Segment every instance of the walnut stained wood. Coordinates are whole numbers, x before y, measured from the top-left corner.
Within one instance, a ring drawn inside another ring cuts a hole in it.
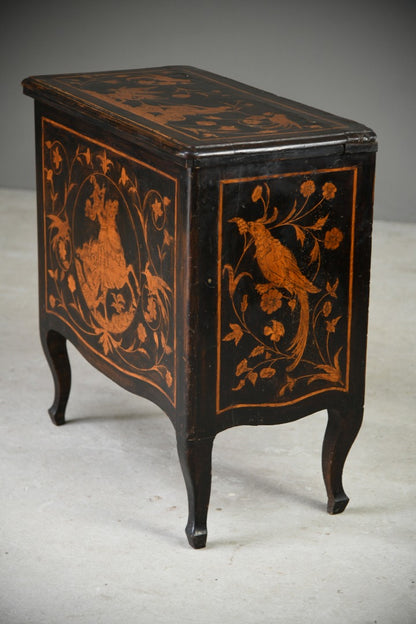
[[[94,367],[128,390],[153,401],[168,415],[176,431],[178,452],[188,494],[189,516],[186,532],[190,545],[198,549],[206,545],[213,440],[220,431],[236,425],[282,424],[327,409],[328,425],[323,444],[322,465],[330,513],[341,513],[349,502],[342,485],[343,464],[361,425],[363,413],[373,191],[376,144],[374,132],[362,125],[258,90],[196,68],[177,66],[124,71],[30,77],[23,82],[24,92],[35,99],[39,251],[39,291],[41,339],[55,382],[55,400],[49,411],[53,423],[63,425],[71,380],[65,340],[70,340]]]

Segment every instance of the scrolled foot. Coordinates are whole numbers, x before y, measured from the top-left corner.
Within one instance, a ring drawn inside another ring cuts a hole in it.
[[[344,494],[334,498],[328,499],[327,508],[327,512],[332,515],[335,515],[343,512],[349,503],[349,498]]]
[[[63,408],[58,404],[57,406],[54,401],[54,404],[48,409],[48,413],[53,424],[57,426],[61,426],[65,424],[65,408]]]
[[[200,549],[206,547],[207,537],[207,531],[206,527],[204,528],[197,528],[193,525],[187,525],[185,532],[189,543],[192,548],[196,549]]]

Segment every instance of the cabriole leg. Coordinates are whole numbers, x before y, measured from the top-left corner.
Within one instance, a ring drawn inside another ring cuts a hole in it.
[[[71,383],[71,372],[66,345],[66,338],[54,330],[50,330],[41,335],[43,348],[53,376],[55,389],[55,394],[54,401],[48,412],[53,423],[58,426],[65,424],[65,411],[70,391]]]
[[[177,433],[177,440],[178,452],[187,490],[189,510],[188,522],[185,531],[190,545],[194,548],[201,548],[205,547],[207,538],[207,517],[211,486],[212,451],[214,438],[206,438],[199,440],[186,440],[183,435]]]
[[[351,408],[347,409],[328,409],[328,422],[323,444],[322,459],[322,469],[328,497],[328,504],[327,509],[329,514],[335,514],[343,512],[349,502],[349,498],[345,493],[342,483],[342,476],[344,464],[347,456],[356,437],[361,426],[363,415],[363,408]]]

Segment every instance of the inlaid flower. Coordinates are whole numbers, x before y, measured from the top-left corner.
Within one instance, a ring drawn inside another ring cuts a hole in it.
[[[60,169],[62,161],[62,157],[58,146],[56,146],[53,151],[52,161],[55,169],[58,172]]]
[[[120,293],[112,293],[112,296],[113,300],[111,304],[111,305],[115,310],[117,314],[121,314],[125,309],[125,305],[126,303],[124,298],[122,294]]]
[[[313,180],[306,180],[301,184],[300,191],[302,195],[306,198],[309,197],[315,192],[316,188],[315,184]]]
[[[120,176],[119,181],[123,186],[125,186],[129,180],[129,178],[126,172],[125,167],[122,167]]]
[[[274,342],[278,342],[285,333],[285,329],[282,323],[278,321],[273,320],[271,325],[266,326],[264,329],[264,335],[269,337]]]
[[[326,289],[329,295],[334,298],[337,298],[337,294],[336,293],[339,283],[339,279],[338,277],[332,286],[329,282],[327,282],[326,287]]]
[[[104,174],[107,174],[110,168],[113,164],[113,163],[109,158],[108,160],[106,152],[104,149],[103,155],[99,154],[97,155],[98,161],[99,159],[101,163],[101,167]]]
[[[341,317],[342,316],[340,316],[333,319],[329,320],[326,321],[326,329],[328,333],[335,333],[336,326]]]
[[[173,240],[173,238],[169,233],[167,229],[165,229],[164,232],[163,244],[169,247]]]
[[[329,200],[334,198],[337,191],[337,190],[336,186],[332,183],[331,182],[327,182],[323,185],[322,190],[322,192],[324,199]]]
[[[153,213],[155,220],[163,216],[162,202],[160,202],[156,197],[155,200],[152,204]]]
[[[343,239],[343,234],[338,228],[334,227],[325,233],[324,244],[325,248],[330,250],[334,250],[338,248],[340,244]]]
[[[148,301],[147,308],[146,312],[144,314],[145,318],[148,323],[150,323],[156,319],[157,317],[157,309],[156,302],[154,297],[150,297]]]
[[[274,288],[271,288],[261,296],[260,308],[268,314],[271,314],[282,306],[282,296],[281,292]]]

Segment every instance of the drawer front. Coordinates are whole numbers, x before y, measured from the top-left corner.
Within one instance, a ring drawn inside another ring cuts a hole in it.
[[[218,267],[218,287],[217,414],[240,407],[281,406],[297,403],[308,397],[328,391],[348,392],[350,383],[352,305],[357,174],[356,167],[342,167],[251,178],[222,180],[220,185]]]
[[[42,122],[43,213],[44,293],[44,308],[47,314],[57,317],[69,327],[78,345],[92,353],[114,372],[145,381],[156,387],[175,405],[175,363],[174,356],[176,337],[175,308],[175,250],[177,182],[173,177],[91,138],[43,117]]]

